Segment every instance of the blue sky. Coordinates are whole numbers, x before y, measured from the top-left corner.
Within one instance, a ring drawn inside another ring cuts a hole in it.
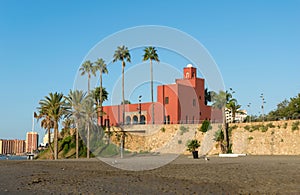
[[[226,88],[232,88],[236,91],[235,96],[244,108],[251,101],[250,114],[259,114],[261,102],[260,94],[264,93],[266,101],[266,112],[275,109],[277,104],[283,100],[297,95],[300,91],[299,73],[300,69],[300,1],[172,1],[152,1],[146,5],[138,1],[18,1],[9,1],[0,1],[0,62],[1,66],[0,77],[0,138],[8,139],[12,138],[25,139],[26,131],[31,130],[31,119],[40,99],[49,93],[57,91],[67,94],[73,87],[74,78],[82,61],[92,47],[106,37],[120,30],[141,25],[161,25],[176,28],[191,35],[204,45],[216,62],[223,77]],[[105,76],[103,80],[109,85],[109,79],[120,76],[112,70],[113,75]],[[35,125],[38,132],[43,135],[44,131]],[[133,64],[128,64],[126,69],[130,69]],[[176,64],[181,68],[187,64]],[[176,63],[169,58],[168,63]]]

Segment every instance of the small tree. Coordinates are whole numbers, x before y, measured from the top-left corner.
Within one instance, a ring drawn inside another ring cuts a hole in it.
[[[204,133],[211,129],[212,129],[212,127],[210,123],[210,121],[206,120],[205,119],[202,123],[201,128],[200,126],[199,130]]]
[[[186,146],[187,146],[187,150],[191,152],[197,151],[195,150],[198,149],[200,146],[200,142],[197,141],[199,140],[194,139],[192,140],[188,140]]]
[[[224,145],[224,137],[225,139],[224,133],[222,129],[222,126],[219,126],[219,129],[215,132],[214,139],[220,146],[222,151],[222,153],[227,153],[226,148],[226,142]]]

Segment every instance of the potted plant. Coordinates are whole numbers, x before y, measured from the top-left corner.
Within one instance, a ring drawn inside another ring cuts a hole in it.
[[[198,157],[198,151],[195,150],[200,147],[200,142],[197,141],[199,140],[194,139],[193,140],[189,140],[187,143],[187,150],[191,152],[192,152],[194,160],[195,159],[199,158]]]

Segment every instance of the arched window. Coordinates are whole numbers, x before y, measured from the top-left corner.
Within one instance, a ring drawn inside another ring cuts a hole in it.
[[[126,116],[126,123],[124,124],[128,125],[131,124],[131,117],[130,116]]]
[[[133,117],[133,124],[138,124],[138,118],[135,114]]]
[[[145,124],[146,119],[144,115],[141,115],[140,118],[140,124]]]
[[[166,120],[166,124],[170,124],[170,115],[167,115]]]
[[[185,77],[188,78],[189,78],[189,72],[186,72],[186,73]]]

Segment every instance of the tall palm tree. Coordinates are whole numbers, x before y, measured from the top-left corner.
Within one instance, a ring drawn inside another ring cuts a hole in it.
[[[99,84],[100,89],[99,92],[100,90],[99,98],[100,96],[99,103],[97,110],[97,113],[98,125],[103,125],[103,117],[101,113],[102,113],[102,104],[104,100],[101,98],[103,98],[102,91],[103,93],[102,87],[103,89],[102,82],[102,74],[108,74],[108,72],[107,65],[106,65],[104,60],[101,58],[99,58],[95,63],[96,65],[94,66],[96,70],[98,70],[100,73],[100,86]]]
[[[115,52],[113,58],[113,62],[120,61],[122,62],[122,102],[125,102],[124,87],[124,70],[126,65],[125,61],[129,62],[130,64],[131,60],[131,57],[129,51],[127,47],[123,45],[124,46],[119,46]],[[122,109],[122,121],[124,125],[125,119],[125,104],[123,104]]]
[[[47,130],[46,131],[46,132],[48,136],[48,146],[50,150],[51,154],[51,160],[54,156],[53,149],[51,145],[51,129],[55,128],[54,127],[54,123],[52,119],[51,121],[51,119],[43,109],[39,109],[39,113],[34,112],[34,117],[38,119],[36,120],[42,119],[41,123],[41,127]]]
[[[222,130],[224,131],[224,137],[226,141],[226,143],[224,147],[226,152],[228,151],[229,141],[227,125],[226,121],[225,110],[226,105],[228,96],[227,92],[221,91],[218,93],[213,93],[211,99],[212,97],[213,102],[212,106],[215,108],[220,109],[222,111],[223,121],[223,126]]]
[[[83,115],[85,123],[87,130],[86,140],[88,141],[86,142],[87,148],[87,158],[91,157],[90,156],[90,130],[93,124],[93,118],[95,117],[96,111],[94,107],[95,103],[95,102],[91,96],[89,94],[85,99],[83,103]]]
[[[157,61],[155,62],[159,62],[158,53],[157,55],[157,50],[153,47],[149,46],[151,47],[146,47],[144,50],[143,62],[144,61],[150,60],[150,71],[151,93],[152,110],[152,124],[154,124],[155,123],[154,118],[154,105],[153,101],[154,103],[153,90],[153,71],[152,60]]]
[[[95,76],[96,76],[95,69],[93,66],[93,63],[88,60],[84,62],[79,70],[81,71],[81,76],[85,75],[86,73],[88,76],[88,93],[90,93],[90,84],[91,74]]]
[[[40,106],[39,110],[40,109],[42,109],[44,113],[48,113],[47,114],[53,122],[54,132],[54,159],[57,160],[58,156],[58,129],[60,120],[68,115],[69,108],[65,101],[65,99],[62,93],[58,93],[56,92],[54,93],[49,93],[49,96],[45,96],[45,99],[43,99],[39,102]]]
[[[80,90],[70,91],[67,98],[67,100],[68,102],[72,108],[71,115],[72,113],[72,119],[73,117],[75,122],[76,136],[76,159],[78,159],[79,155],[79,130],[80,124],[79,124],[82,117],[83,108],[83,104],[86,97],[86,93],[81,90],[79,91]]]

